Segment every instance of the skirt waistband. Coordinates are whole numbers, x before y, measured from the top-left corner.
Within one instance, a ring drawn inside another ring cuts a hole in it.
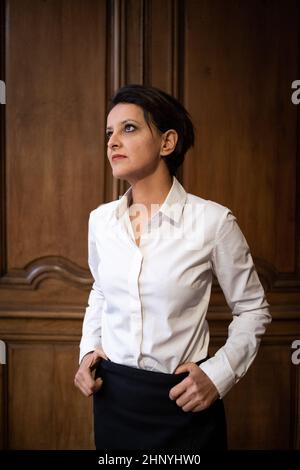
[[[168,384],[177,383],[181,380],[186,376],[188,376],[188,372],[183,372],[178,374],[172,373],[167,373],[156,371],[143,369],[129,366],[122,364],[116,363],[108,359],[102,359],[97,367],[96,376],[101,376],[101,370],[107,371],[109,373],[115,374],[121,376],[129,378],[142,380],[151,382],[153,385],[153,382],[163,384]],[[208,356],[200,361],[195,362],[195,364],[199,365],[207,360]]]

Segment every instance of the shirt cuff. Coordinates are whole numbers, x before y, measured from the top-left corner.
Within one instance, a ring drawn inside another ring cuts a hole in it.
[[[97,336],[98,337],[94,337],[93,336],[89,337],[83,337],[80,343],[80,347],[79,364],[80,364],[83,358],[88,352],[92,352],[96,349],[98,348],[102,348],[101,338]]]
[[[217,389],[219,393],[219,397],[222,399],[233,386],[236,382],[235,379],[235,375],[225,355],[217,352],[215,356],[200,364],[199,366],[203,371],[209,378],[213,383]]]

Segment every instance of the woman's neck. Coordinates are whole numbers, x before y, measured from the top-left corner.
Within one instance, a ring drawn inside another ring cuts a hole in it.
[[[130,202],[130,206],[134,206],[143,205],[147,210],[150,215],[151,211],[151,206],[155,206],[156,208],[161,205],[165,200],[172,186],[173,182],[173,177],[169,174],[157,175],[151,175],[132,184],[132,197]]]

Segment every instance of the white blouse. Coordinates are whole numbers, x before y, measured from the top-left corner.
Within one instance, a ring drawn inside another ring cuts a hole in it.
[[[178,365],[185,362],[196,362],[207,357],[209,342],[209,330],[206,318],[211,292],[213,271],[217,277],[233,316],[229,328],[227,341],[214,355],[199,366],[215,384],[221,398],[244,375],[256,356],[261,338],[271,317],[263,289],[254,266],[248,245],[231,210],[219,204],[188,193],[174,176],[173,184],[164,202],[151,219],[141,234],[139,247],[135,242],[133,229],[129,217],[128,210],[132,187],[118,200],[103,204],[91,212],[89,222],[89,266],[94,279],[85,313],[80,350],[80,362],[84,355],[101,346],[109,359],[117,363],[144,369],[169,373],[173,373]]]

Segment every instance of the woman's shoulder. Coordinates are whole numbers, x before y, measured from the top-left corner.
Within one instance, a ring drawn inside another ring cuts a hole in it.
[[[228,213],[232,213],[231,209],[224,205],[215,201],[209,200],[193,194],[187,192],[186,204],[191,206],[193,209],[197,209],[202,212],[207,216],[212,218],[216,218],[218,220],[223,217],[225,218]]]
[[[188,193],[187,196],[186,203],[188,206],[187,217],[195,223],[198,229],[196,233],[203,233],[207,240],[213,240],[213,244],[221,231],[226,229],[229,224],[236,223],[236,217],[228,207],[218,202],[207,199]]]
[[[116,208],[117,206],[117,200],[113,201],[107,202],[106,203],[102,203],[90,212],[90,220],[94,223],[104,223],[104,222],[109,220],[112,214]]]

